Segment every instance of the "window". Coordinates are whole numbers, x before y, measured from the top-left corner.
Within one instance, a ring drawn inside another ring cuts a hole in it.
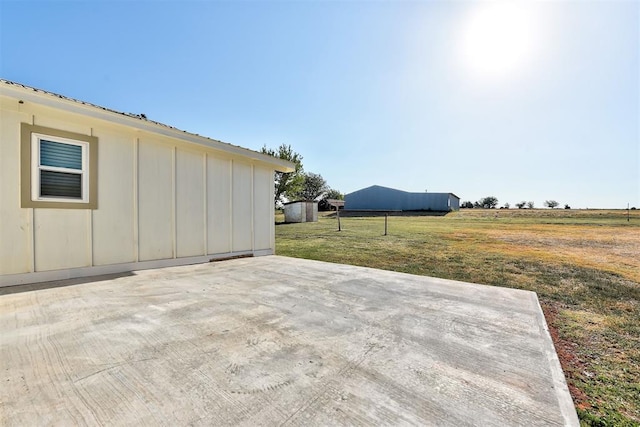
[[[22,164],[23,170],[21,175],[22,191],[22,207],[75,208],[96,209],[97,138],[90,136],[25,124],[22,124]]]
[[[32,133],[32,201],[59,199],[70,202],[75,201],[86,202],[88,198],[88,143],[34,133]]]

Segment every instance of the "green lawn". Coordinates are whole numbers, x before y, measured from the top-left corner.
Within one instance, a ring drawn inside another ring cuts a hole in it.
[[[578,210],[481,210],[473,209],[437,216],[389,216],[388,235],[384,236],[384,217],[341,217],[342,231],[338,232],[335,215],[322,215],[317,223],[281,224],[276,225],[276,251],[280,255],[343,263],[499,286],[537,291],[581,420],[584,425],[621,426],[640,426],[640,211],[632,211],[628,222],[626,211]],[[275,221],[282,222],[284,218],[278,214]]]

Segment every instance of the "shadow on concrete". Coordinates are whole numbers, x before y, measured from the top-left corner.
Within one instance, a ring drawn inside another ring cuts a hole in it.
[[[48,289],[64,287],[108,280],[112,280],[123,277],[133,276],[134,272],[123,272],[121,273],[116,273],[76,278],[45,282],[38,283],[17,285],[5,287],[0,287],[0,296],[19,293]]]

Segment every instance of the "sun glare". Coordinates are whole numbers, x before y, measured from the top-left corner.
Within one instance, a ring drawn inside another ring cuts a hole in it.
[[[508,2],[488,2],[480,4],[478,8],[470,17],[465,28],[462,43],[462,52],[464,61],[474,72],[478,73],[503,76],[511,73],[522,67],[532,56],[534,45],[534,37],[533,18],[530,10],[528,11],[521,2],[510,1]]]

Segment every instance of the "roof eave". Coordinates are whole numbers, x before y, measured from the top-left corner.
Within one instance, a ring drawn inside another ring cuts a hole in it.
[[[250,158],[252,160],[270,165],[278,172],[292,172],[296,169],[294,163],[248,149],[185,131],[160,123],[95,105],[24,85],[0,79],[0,95],[8,96],[25,102],[29,102],[70,112],[135,128],[140,130],[183,140],[219,151]]]

